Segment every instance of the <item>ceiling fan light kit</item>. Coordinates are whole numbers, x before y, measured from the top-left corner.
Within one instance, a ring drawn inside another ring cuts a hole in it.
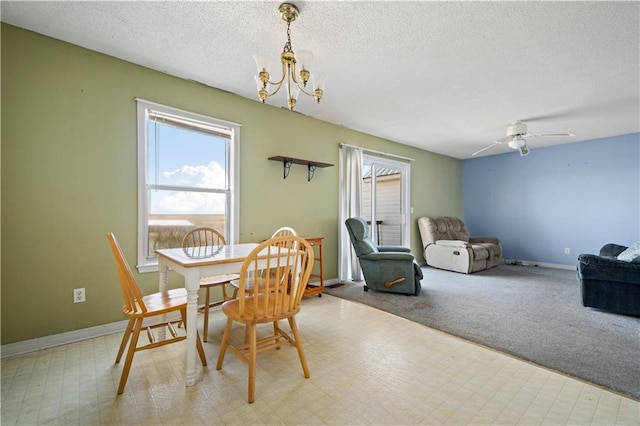
[[[518,150],[521,156],[525,156],[529,154],[529,150],[524,139],[518,137],[508,142],[508,147],[514,150]]]
[[[525,141],[522,139],[517,139],[508,143],[508,145],[511,149],[518,150],[521,156],[525,156],[529,154],[529,150],[527,146]]]
[[[287,24],[287,41],[280,56],[280,60],[282,67],[280,80],[271,81],[268,58],[260,55],[253,55],[259,73],[254,77],[258,91],[258,97],[264,105],[267,98],[275,94],[285,85],[288,107],[292,112],[296,104],[300,92],[315,99],[319,103],[324,93],[326,77],[310,74],[309,65],[313,57],[311,52],[302,50],[296,55],[292,49],[290,25],[299,15],[299,9],[292,3],[282,3],[278,9],[280,16]],[[305,90],[309,81],[311,81],[312,91]],[[269,93],[268,86],[274,86],[273,92]],[[298,65],[300,69],[298,73],[297,69]]]
[[[509,149],[510,148],[516,150],[520,149],[523,145],[524,147],[526,143],[524,140],[525,139],[518,138],[516,138],[511,141],[508,142]]]
[[[570,137],[575,136],[572,132],[560,133],[542,133],[532,134],[528,133],[527,127],[524,122],[518,120],[511,123],[507,130],[506,136],[493,142],[494,143],[473,153],[472,156],[474,156],[489,149],[506,142],[508,147],[514,150],[518,150],[521,156],[526,156],[530,152],[527,146],[525,139],[531,137]]]

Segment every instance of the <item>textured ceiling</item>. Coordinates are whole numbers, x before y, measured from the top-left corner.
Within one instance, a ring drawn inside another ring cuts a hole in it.
[[[530,133],[574,132],[575,138],[528,138],[530,148],[631,133],[640,131],[640,2],[409,2],[305,1],[296,3],[301,15],[291,26],[293,50],[310,50],[315,54],[311,70],[328,76],[325,96],[320,104],[301,95],[295,110],[309,116],[398,142],[462,159],[504,136],[511,120],[526,120]],[[266,54],[277,62],[286,38],[286,24],[277,13],[279,2],[261,1],[207,2],[1,1],[0,12],[4,22],[167,73],[256,100],[254,53]],[[287,102],[280,93],[267,101],[278,108]],[[503,144],[481,154],[492,155],[510,151]]]

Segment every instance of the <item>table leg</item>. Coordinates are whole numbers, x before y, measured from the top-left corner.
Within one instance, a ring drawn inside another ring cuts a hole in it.
[[[168,291],[168,266],[162,262],[160,257],[158,262],[159,278],[159,292],[163,293]],[[166,327],[160,327],[157,331],[157,337],[159,341],[166,340]],[[166,314],[160,316],[160,321],[165,322],[166,320]]]
[[[168,265],[165,264],[162,260],[162,258],[159,258],[158,264],[159,276],[159,292],[166,292],[168,289]]]
[[[196,358],[197,352],[196,348],[197,332],[197,317],[198,303],[197,305],[198,296],[199,282],[200,278],[196,271],[190,271],[185,277],[185,285],[187,292],[187,331],[186,378],[186,386],[193,386],[196,382]]]

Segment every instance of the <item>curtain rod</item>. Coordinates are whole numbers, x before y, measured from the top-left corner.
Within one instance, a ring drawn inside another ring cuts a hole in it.
[[[346,146],[347,147],[356,148],[366,152],[373,153],[386,156],[393,157],[412,162],[415,161],[413,158],[406,157],[375,150],[361,147],[344,143],[339,143],[340,147]]]

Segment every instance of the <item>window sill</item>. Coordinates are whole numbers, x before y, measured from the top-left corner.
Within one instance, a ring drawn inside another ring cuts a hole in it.
[[[158,263],[153,263],[155,264],[137,265],[136,267],[139,273],[159,272],[158,271]]]

